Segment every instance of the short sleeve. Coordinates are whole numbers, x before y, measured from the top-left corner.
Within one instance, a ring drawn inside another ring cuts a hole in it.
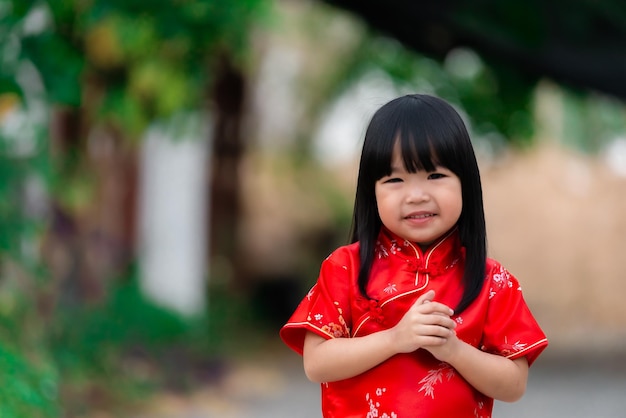
[[[349,322],[350,314],[350,293],[352,273],[353,269],[346,254],[337,250],[322,263],[319,276],[316,283],[302,300],[290,318],[280,331],[280,336],[286,345],[301,355],[303,351],[304,336],[308,330],[328,339],[332,338],[349,337],[351,324]]]
[[[530,366],[548,344],[548,340],[532,314],[524,299],[520,285],[517,279],[503,267],[496,263],[491,270],[489,284],[489,303],[481,350],[501,355],[511,359],[517,359],[525,356]]]

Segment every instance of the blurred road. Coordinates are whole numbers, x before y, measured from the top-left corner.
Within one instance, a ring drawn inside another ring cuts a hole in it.
[[[151,410],[135,418],[206,418],[210,417],[231,418],[320,418],[319,385],[308,382],[303,373],[300,357],[282,347],[276,347],[271,355],[238,361],[218,386],[201,390],[186,398],[175,397],[167,398],[153,404]],[[626,417],[626,356],[607,355],[588,358],[577,356],[563,358],[547,352],[532,366],[526,395],[514,404],[496,403],[493,416],[497,418],[555,417],[580,418],[609,418]]]

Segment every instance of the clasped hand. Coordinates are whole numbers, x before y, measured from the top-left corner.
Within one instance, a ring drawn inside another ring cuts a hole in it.
[[[444,304],[433,301],[435,293],[432,289],[421,295],[395,326],[390,329],[393,343],[398,353],[409,353],[421,348],[428,350],[433,356],[442,361],[446,361],[453,352],[455,346],[459,341],[454,330],[456,326],[456,322],[451,317],[454,313],[452,309]]]

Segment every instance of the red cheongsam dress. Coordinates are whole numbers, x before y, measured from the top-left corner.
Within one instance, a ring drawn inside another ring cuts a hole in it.
[[[371,334],[394,326],[420,295],[432,288],[436,293],[435,300],[454,308],[461,299],[464,255],[457,230],[453,230],[425,251],[383,228],[379,236],[368,288],[369,299],[364,298],[358,290],[359,243],[338,248],[322,264],[318,280],[280,331],[282,340],[297,353],[302,354],[305,333],[309,331],[327,338],[349,338]],[[355,377],[321,384],[323,416],[327,418],[371,417],[384,418],[450,417],[461,418],[491,417],[494,400],[473,389],[450,364],[438,360],[423,348],[411,353],[395,355],[377,366]],[[460,339],[484,351],[513,359],[525,356],[530,365],[548,344],[546,337],[533,317],[523,298],[519,282],[497,261],[488,258],[485,281],[481,293],[467,309],[453,318],[457,323],[455,330]]]

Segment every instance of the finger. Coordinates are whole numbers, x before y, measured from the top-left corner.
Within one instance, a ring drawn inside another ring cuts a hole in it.
[[[434,290],[430,290],[420,296],[416,301],[414,305],[421,305],[425,303],[431,302],[434,298],[435,294]]]
[[[450,330],[456,329],[456,322],[450,318],[446,316],[439,314],[435,314],[426,318],[426,320],[422,323],[428,326],[436,326]]]
[[[420,307],[419,311],[424,314],[439,314],[444,315],[448,317],[454,315],[454,311],[451,308],[444,304],[437,302],[429,301],[431,302],[424,302]]]
[[[423,337],[441,338],[444,339],[451,337],[453,335],[453,331],[448,328],[442,326],[436,325],[429,325],[427,326],[423,326],[418,333],[420,335]]]
[[[444,345],[448,340],[448,338],[436,337],[424,337],[424,339],[421,345],[421,348],[428,350],[429,347],[435,347]]]

